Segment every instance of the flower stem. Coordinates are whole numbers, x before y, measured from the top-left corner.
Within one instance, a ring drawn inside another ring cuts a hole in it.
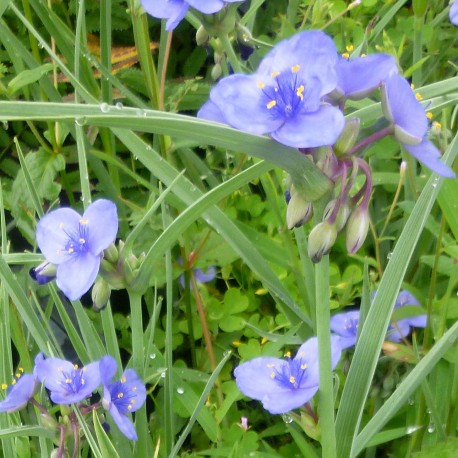
[[[229,38],[228,34],[220,34],[218,37],[220,40],[228,60],[232,68],[235,73],[243,73],[243,71],[239,61],[235,53]]]
[[[320,400],[319,413],[321,434],[322,456],[328,458],[332,458],[336,456],[336,444],[334,414],[334,394],[331,355],[330,320],[329,279],[329,256],[325,255],[315,266],[316,311],[316,321],[319,355],[319,378],[320,382],[319,386]]]
[[[392,126],[388,126],[362,140],[362,141],[349,150],[347,154],[351,155],[355,153],[364,147],[369,145],[380,139],[393,133],[393,128]]]

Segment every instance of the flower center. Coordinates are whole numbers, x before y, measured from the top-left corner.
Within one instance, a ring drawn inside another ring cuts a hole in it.
[[[80,219],[78,227],[76,231],[71,231],[67,232],[65,227],[63,223],[60,223],[59,227],[65,232],[68,237],[67,243],[65,245],[65,250],[68,254],[79,253],[85,252],[88,249],[86,245],[87,244],[88,226],[89,221],[85,219]]]
[[[297,389],[301,388],[301,384],[307,379],[307,363],[299,357],[292,359],[287,359],[284,364],[283,364],[278,368],[273,364],[269,364],[268,367],[272,369],[270,376],[277,381],[277,383],[283,387],[291,389]]]
[[[77,365],[75,365],[73,370],[69,372],[64,372],[62,368],[56,369],[61,373],[60,378],[60,383],[64,390],[70,393],[77,393],[84,387],[85,383],[84,375],[86,368],[79,369]]]
[[[116,406],[119,412],[123,414],[126,414],[132,410],[137,401],[137,387],[126,382],[126,378],[122,377],[119,381],[117,381],[111,385],[110,390],[112,401]]]

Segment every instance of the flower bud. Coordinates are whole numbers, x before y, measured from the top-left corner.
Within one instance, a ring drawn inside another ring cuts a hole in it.
[[[369,216],[367,208],[364,208],[360,206],[355,209],[348,219],[347,223],[346,236],[346,246],[348,253],[353,254],[357,252],[364,242],[368,232],[369,226]]]
[[[34,280],[40,285],[45,284],[55,279],[57,271],[57,266],[46,261],[41,264],[35,268],[30,269],[29,274],[33,280]]]
[[[118,260],[119,255],[118,250],[114,244],[111,244],[108,248],[104,250],[104,258],[110,262],[110,263],[115,264]]]
[[[345,225],[347,221],[351,211],[349,203],[345,200],[340,206],[338,210],[334,221],[330,221],[330,223],[334,223],[336,226],[338,234],[342,230]],[[337,204],[337,200],[331,200],[325,208],[324,212],[323,221],[328,220],[332,213],[336,204]]]
[[[334,145],[334,151],[337,156],[344,154],[350,150],[355,144],[359,134],[360,130],[360,118],[352,118],[347,120],[344,128],[342,132]]]
[[[58,423],[55,418],[48,413],[44,412],[40,414],[40,422],[45,428],[49,429],[53,429],[57,428],[58,424]]]
[[[292,190],[290,199],[288,203],[286,216],[286,220],[288,229],[291,229],[295,227],[299,227],[307,222],[311,218],[313,211],[313,207],[311,202],[309,202],[302,198],[301,194]]]
[[[222,73],[222,67],[220,63],[215,63],[211,71],[211,78],[215,81],[219,79],[221,77]]]
[[[328,254],[335,242],[337,235],[337,229],[335,225],[324,220],[313,228],[309,235],[308,242],[308,254],[311,260],[315,263],[319,262],[321,260],[322,256]]]
[[[196,33],[196,44],[199,46],[205,45],[208,41],[209,39],[209,35],[206,29],[201,25],[198,29]]]
[[[107,303],[110,298],[111,293],[111,289],[109,284],[103,278],[99,277],[96,281],[93,287],[91,292],[93,303],[93,310],[100,311],[106,307]]]
[[[326,176],[332,178],[339,170],[339,166],[337,158],[332,148],[325,146],[326,147],[315,148],[315,163]]]

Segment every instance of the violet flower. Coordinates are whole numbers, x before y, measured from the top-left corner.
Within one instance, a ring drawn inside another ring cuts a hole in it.
[[[352,347],[356,344],[358,327],[360,315],[359,310],[351,310],[351,311],[334,314],[331,318],[330,323],[330,327],[332,332],[339,337],[340,346],[342,350]]]
[[[128,415],[133,412],[137,411],[144,403],[146,399],[146,390],[145,386],[133,369],[127,369],[123,374],[120,379],[112,383],[111,381],[115,374],[117,369],[116,361],[110,356],[104,356],[99,363],[102,383],[104,391],[102,403],[104,407],[108,411],[123,434],[130,440],[137,440],[137,435],[133,424]]]
[[[238,387],[243,394],[254,399],[262,401],[263,407],[273,414],[281,414],[304,405],[315,395],[319,388],[318,351],[318,339],[314,337],[307,340],[299,349],[294,358],[281,359],[272,357],[259,357],[243,363],[236,368],[234,373]],[[331,348],[332,352],[332,367],[336,367],[341,355],[341,348],[337,336],[332,336]]]
[[[343,99],[360,100],[366,97],[381,85],[391,74],[398,73],[398,70],[395,58],[391,55],[380,53],[376,53],[367,56],[348,59],[340,57],[337,63],[336,68],[338,81],[337,86],[331,97],[338,100]]]
[[[401,342],[403,338],[407,337],[410,333],[412,327],[416,327],[425,328],[427,323],[427,314],[421,314],[399,320],[390,325],[387,332],[387,340],[394,342]],[[394,307],[395,310],[406,306],[414,306],[421,307],[421,306],[417,299],[407,290],[402,290],[399,294]]]
[[[6,396],[4,400],[0,402],[0,412],[7,412],[9,413],[21,410],[36,393],[39,385],[37,379],[36,373],[23,373],[23,369],[20,368],[17,373],[16,373],[12,383],[6,389]],[[35,364],[37,364],[43,360],[43,356],[40,352],[35,359]],[[1,388],[5,388],[4,384]]]
[[[458,1],[456,0],[450,5],[449,15],[450,21],[453,25],[458,26]]]
[[[57,358],[47,358],[37,363],[34,372],[38,380],[51,392],[50,397],[53,402],[57,404],[70,404],[79,402],[90,396],[93,391],[97,388],[101,380],[99,366],[99,362],[93,362],[81,368],[77,365],[65,360]]]
[[[204,14],[212,14],[221,10],[225,5],[225,3],[232,3],[244,0],[140,0],[141,5],[147,13],[156,18],[167,19],[166,30],[170,31],[176,28],[176,27],[185,16],[190,6],[191,7]]]
[[[393,74],[382,84],[382,106],[385,116],[393,125],[395,137],[404,147],[409,153],[431,170],[442,176],[451,178],[455,177],[455,173],[445,164],[440,160],[441,156],[440,152],[426,137],[428,129],[428,120],[424,109],[416,97],[406,79],[397,74]]]
[[[222,79],[210,92],[210,100],[198,111],[198,117],[226,124],[238,129],[259,135],[268,134],[277,141],[288,146],[299,148],[307,148],[331,145],[336,141],[344,126],[344,117],[340,110],[324,101],[324,97],[336,89],[337,79],[335,67],[338,58],[335,46],[331,38],[320,31],[305,31],[279,43],[264,57],[257,71],[253,75],[235,74]]]
[[[108,200],[100,199],[91,204],[86,210],[82,216],[70,208],[62,208],[52,211],[39,220],[37,228],[36,237],[39,247],[48,262],[57,265],[56,281],[57,285],[70,300],[77,300],[89,289],[96,279],[99,269],[103,250],[107,248],[114,242],[118,228],[118,220],[116,207],[114,203]]]

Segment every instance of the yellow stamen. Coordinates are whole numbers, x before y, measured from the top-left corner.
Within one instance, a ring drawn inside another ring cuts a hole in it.
[[[272,77],[274,78],[280,74],[281,73],[277,71],[273,71],[271,74]]]
[[[437,129],[438,130],[442,129],[440,128],[442,127],[440,122],[434,121],[433,124],[433,128]]]
[[[119,399],[123,397],[123,393],[121,392],[117,394],[117,398]]]
[[[15,385],[16,384],[16,380],[14,378],[11,383],[11,385]]]
[[[297,73],[300,69],[300,65],[297,64],[295,65],[291,68],[291,70],[293,73]]]
[[[85,219],[81,219],[80,218],[79,223],[83,225],[87,225],[89,222],[89,220]]]
[[[307,369],[308,365],[307,367],[307,364],[303,363],[301,366],[302,371],[303,370]]]
[[[132,408],[132,406],[130,404],[127,406],[128,410],[131,410]]]
[[[291,384],[297,383],[296,382],[296,378],[294,376],[290,376],[289,380]]]
[[[64,227],[64,223],[62,222],[60,222],[58,226],[60,228],[58,229],[63,229]]]
[[[303,93],[305,88],[304,85],[300,85],[297,89],[296,93],[297,95],[301,100],[302,102],[304,99],[304,97]]]
[[[276,373],[275,372],[271,372],[270,376],[272,379],[276,377]]]
[[[265,86],[266,85],[262,82],[257,82],[256,84],[258,88],[264,88]]]
[[[350,54],[348,52],[344,52],[343,54],[342,52],[342,57],[346,59],[349,59],[350,58]]]
[[[285,352],[284,356],[288,358],[292,357],[291,356],[291,352],[290,351],[286,351],[288,352]]]
[[[73,381],[69,378],[67,378],[65,381],[65,383],[69,384]]]
[[[277,102],[275,100],[271,100],[267,105],[268,110],[269,109],[273,108],[276,104]]]
[[[352,52],[354,50],[354,46],[351,44],[347,45],[346,44],[346,49],[348,52]]]
[[[264,336],[261,340],[261,345],[264,345],[267,341],[268,343],[268,339],[265,337]]]
[[[430,120],[433,118],[433,113],[429,111],[429,112],[426,113],[427,118]]]
[[[71,246],[68,250],[68,254],[69,252],[70,254],[74,252],[74,250]]]
[[[8,385],[4,383],[3,382],[1,386],[2,390],[6,390],[8,386]]]
[[[73,366],[76,371],[79,367],[78,366],[78,364],[74,364],[74,366]]]
[[[121,377],[120,381],[121,383],[125,383],[126,381],[126,377],[124,376],[122,377]]]
[[[416,93],[415,96],[418,101],[419,101],[423,100],[423,96],[419,93]]]
[[[134,385],[131,390],[135,392],[137,389],[136,385],[135,387]]]

